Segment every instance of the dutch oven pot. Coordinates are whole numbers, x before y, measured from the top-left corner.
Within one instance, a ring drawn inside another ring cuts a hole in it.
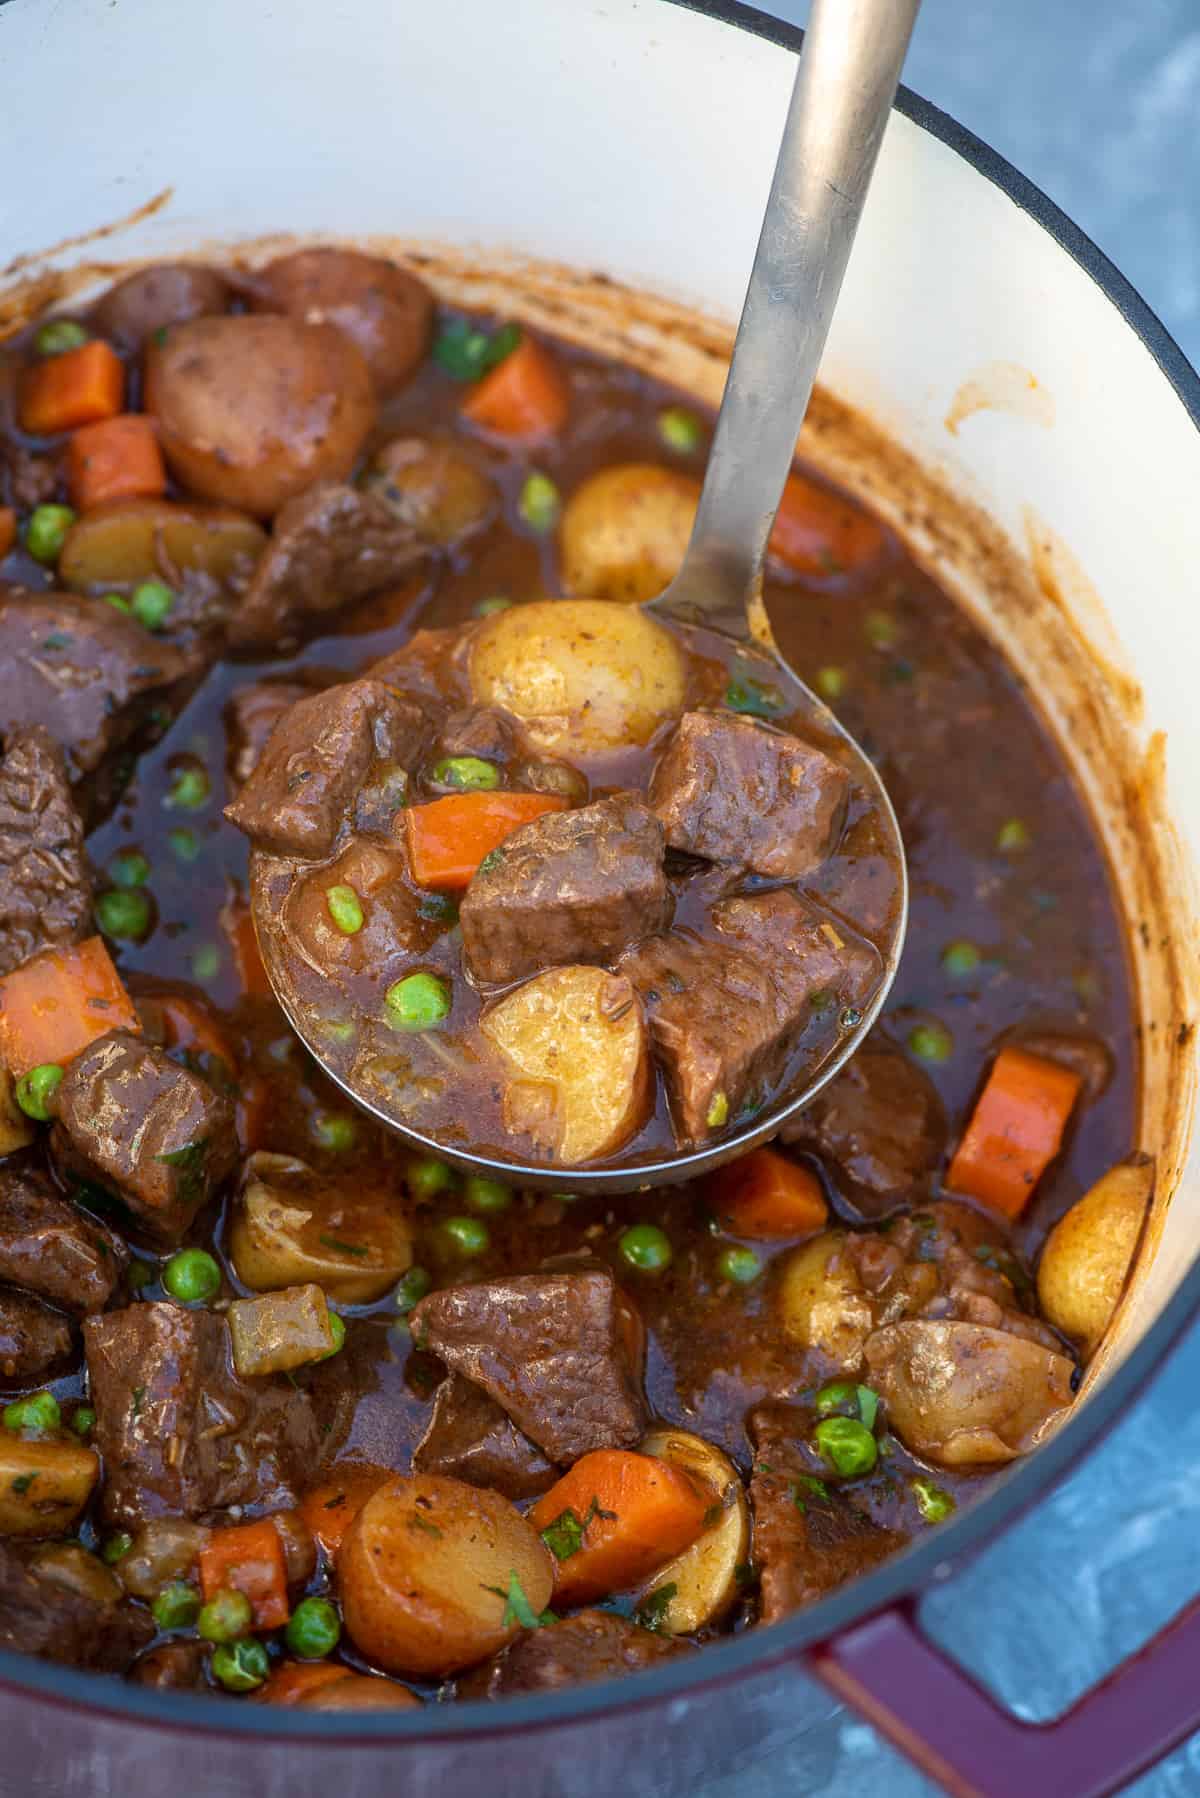
[[[352,1718],[153,1693],[12,1655],[0,1657],[1,1791],[158,1798],[177,1781],[204,1798],[550,1794],[679,1793],[758,1758],[829,1715],[813,1671],[957,1792],[1081,1798],[1114,1790],[1200,1724],[1200,1604],[1056,1723],[1030,1727],[1002,1710],[920,1633],[919,1596],[1047,1491],[1134,1397],[1200,1303],[1200,1156],[1190,1155],[1194,924],[1184,843],[1200,844],[1200,627],[1191,597],[1200,556],[1200,382],[1143,303],[1078,231],[1010,167],[928,104],[900,95],[822,372],[831,400],[818,405],[805,450],[895,518],[1037,681],[1053,725],[1072,750],[1111,856],[1133,944],[1144,1068],[1140,1140],[1159,1154],[1160,1186],[1136,1276],[1106,1354],[1066,1426],[971,1509],[877,1572],[771,1630],[753,1631],[638,1679],[554,1696]],[[732,2],[683,7],[664,0],[436,0],[209,0],[197,7],[152,0],[6,0],[0,7],[4,182],[0,257],[60,246],[0,278],[0,319],[54,289],[24,285],[41,270],[164,255],[288,231],[422,245],[427,275],[449,297],[502,297],[508,309],[659,369],[718,398],[723,321],[737,316],[792,76],[798,34]],[[125,219],[115,234],[80,243],[77,233]]]

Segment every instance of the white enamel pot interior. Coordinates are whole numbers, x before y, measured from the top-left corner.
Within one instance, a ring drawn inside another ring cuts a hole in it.
[[[1196,946],[1189,849],[1200,842],[1200,618],[1190,596],[1200,558],[1200,384],[1141,302],[1072,226],[1006,165],[932,108],[904,95],[891,125],[831,338],[805,451],[896,519],[1029,674],[1073,756],[1108,844],[1133,941],[1145,1071],[1140,1134],[1160,1165],[1154,1212],[1110,1350],[1067,1426],[969,1513],[871,1578],[769,1632],[752,1633],[638,1681],[508,1704],[356,1718],[352,1751],[365,1777],[386,1741],[417,1750],[532,1730],[586,1730],[632,1702],[681,1705],[704,1680],[737,1678],[815,1645],[926,1583],[1048,1487],[1145,1378],[1199,1301],[1200,1167],[1190,1150]],[[0,330],[33,301],[99,278],[98,266],[292,234],[372,240],[418,256],[444,294],[486,300],[653,367],[717,399],[728,326],[739,308],[791,81],[797,35],[737,6],[694,10],[662,1],[442,0],[428,8],[386,0],[214,0],[195,7],[145,0],[8,0],[0,8],[5,180],[0,209],[0,262],[26,257],[0,274]],[[7,1691],[82,1708],[108,1789],[124,1750],[100,1713],[239,1738],[224,1792],[267,1791],[281,1720],[255,1708],[154,1695],[3,1655]],[[288,1737],[312,1739],[312,1773],[293,1764],[288,1794],[308,1791],[337,1720],[287,1714]],[[482,1762],[508,1790],[494,1747]],[[445,1762],[433,1784],[459,1789]]]

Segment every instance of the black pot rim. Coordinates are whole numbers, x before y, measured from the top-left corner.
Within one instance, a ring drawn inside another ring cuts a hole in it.
[[[863,1619],[941,1582],[1065,1477],[1147,1383],[1200,1308],[1200,1257],[1147,1333],[1073,1419],[1030,1459],[1016,1465],[976,1504],[874,1572],[767,1630],[751,1630],[646,1673],[547,1696],[426,1707],[397,1713],[311,1714],[234,1700],[159,1693],[12,1652],[0,1652],[0,1689],[18,1690],[75,1709],[176,1732],[278,1742],[305,1740],[369,1747],[496,1736],[564,1726],[612,1712],[690,1696],[710,1685],[762,1672],[790,1660],[803,1664],[805,1651]],[[1200,430],[1200,377],[1156,315],[1109,259],[1045,194],[989,146],[934,105],[901,87],[896,110],[955,152],[1036,221],[1100,288],[1153,358],[1193,422]],[[797,53],[803,41],[802,30],[736,0],[664,0]]]

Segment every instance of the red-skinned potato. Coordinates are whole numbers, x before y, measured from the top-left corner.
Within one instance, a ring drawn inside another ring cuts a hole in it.
[[[547,1608],[555,1581],[552,1556],[528,1521],[500,1494],[449,1478],[423,1475],[393,1478],[367,1499],[348,1530],[338,1555],[338,1572],[345,1625],[354,1644],[369,1660],[390,1673],[441,1678],[494,1654],[518,1634],[521,1626],[508,1599],[514,1582],[535,1616]]]
[[[168,330],[162,343],[152,339],[146,350],[145,406],[158,422],[161,447],[172,473],[191,494],[266,518],[317,480],[343,480],[350,472],[376,417],[374,395],[368,365],[350,337],[332,325],[307,324],[280,315],[201,318]]]
[[[91,319],[100,334],[124,350],[137,350],[152,332],[202,316],[224,314],[230,300],[230,290],[226,281],[217,271],[201,264],[165,263],[142,268],[124,278],[105,293],[95,305]]]
[[[434,306],[431,292],[417,277],[390,261],[351,250],[315,247],[279,258],[260,271],[251,305],[256,312],[279,312],[308,323],[334,325],[352,339],[365,357],[378,393],[385,396],[402,386],[425,356],[431,338]]]

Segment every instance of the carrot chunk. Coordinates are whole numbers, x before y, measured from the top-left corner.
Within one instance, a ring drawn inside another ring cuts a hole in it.
[[[566,802],[561,797],[534,793],[481,790],[449,795],[425,805],[410,808],[402,814],[407,831],[410,862],[414,880],[421,886],[450,890],[464,890],[482,861],[521,825],[552,811],[564,810]]]
[[[1028,1202],[1043,1172],[1059,1151],[1063,1136],[1082,1084],[1079,1074],[1057,1063],[1010,1046],[998,1054],[946,1175],[946,1188],[978,1200],[1009,1218],[1017,1218]]]
[[[17,533],[17,515],[15,509],[8,507],[0,507],[0,560],[7,556],[15,544]]]
[[[564,1603],[583,1602],[629,1588],[691,1544],[702,1534],[714,1497],[680,1468],[658,1458],[624,1450],[602,1449],[586,1453],[561,1480],[539,1499],[529,1514],[533,1526],[544,1533],[556,1561],[555,1600]]]
[[[300,1514],[315,1539],[330,1558],[334,1558],[350,1525],[373,1493],[395,1475],[388,1470],[368,1463],[349,1463],[333,1470],[332,1475],[307,1495],[300,1506]]]
[[[553,354],[534,339],[525,335],[515,349],[468,391],[460,409],[470,421],[502,437],[531,440],[556,434],[565,424],[569,409],[569,393],[565,378]]]
[[[65,1065],[96,1039],[116,1029],[140,1032],[138,1015],[101,938],[97,936],[69,948],[45,950],[0,979],[0,1060],[17,1077],[47,1062]]]
[[[708,1201],[722,1227],[736,1236],[766,1240],[814,1235],[826,1226],[828,1209],[819,1180],[811,1171],[772,1149],[760,1148],[719,1170],[707,1183]]]
[[[788,477],[769,543],[770,553],[798,574],[820,577],[853,573],[875,560],[884,546],[883,530],[874,518],[843,497],[818,486],[797,474]]]
[[[308,1694],[330,1684],[351,1677],[352,1671],[347,1665],[327,1661],[309,1662],[285,1661],[274,1669],[265,1683],[253,1696],[257,1701],[292,1707],[302,1702]]]
[[[230,945],[235,968],[243,994],[248,997],[271,997],[273,990],[262,959],[248,899],[242,893],[233,893],[221,909],[219,916],[222,929]]]
[[[21,381],[20,420],[23,431],[45,437],[111,418],[121,412],[124,392],[124,367],[111,346],[98,339],[29,367]]]
[[[147,414],[121,414],[80,428],[73,433],[67,451],[67,477],[72,503],[78,511],[87,511],[107,501],[162,496],[166,487],[166,473],[153,420]]]
[[[271,1517],[214,1530],[198,1559],[204,1601],[210,1602],[218,1591],[228,1587],[241,1592],[251,1601],[254,1626],[259,1629],[279,1628],[289,1620],[286,1565],[282,1538]]]

